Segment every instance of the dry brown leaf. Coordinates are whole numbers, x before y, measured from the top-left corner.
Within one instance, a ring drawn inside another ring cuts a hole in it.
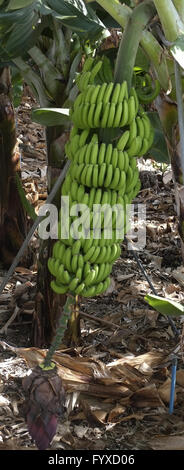
[[[131,274],[123,274],[125,275],[121,274],[117,274],[116,276],[116,280],[119,282],[127,280],[135,276],[135,273]]]
[[[18,439],[11,438],[4,441],[6,442],[0,443],[0,451],[3,450],[10,451],[15,450],[19,450],[20,452],[20,440]],[[35,450],[35,446],[21,446],[21,450]]]
[[[135,419],[135,420],[140,421],[144,419],[145,415],[144,413],[135,413],[125,416],[122,417],[117,420],[116,423],[117,424]]]
[[[80,383],[76,381],[69,382],[69,380],[65,381],[63,378],[63,382],[65,383],[66,390],[69,392],[77,391],[90,395],[97,397],[102,397],[106,398],[111,397],[111,401],[121,398],[125,398],[128,403],[127,398],[129,398],[132,394],[128,387],[121,385],[115,384],[111,386],[89,383]]]
[[[157,225],[156,225],[152,223],[148,223],[146,226],[147,234],[151,239],[155,241],[156,240],[157,240],[158,235],[157,233],[158,229]]]
[[[8,399],[2,395],[0,393],[0,406],[8,406],[10,403],[9,399]]]
[[[119,423],[120,421],[118,417],[124,413],[125,413],[126,409],[126,408],[118,404],[110,411],[110,413],[108,415],[108,423],[113,422],[117,422],[117,419]]]
[[[121,289],[118,294],[117,301],[120,303],[126,304],[127,306],[127,303],[133,300],[133,299],[138,297],[138,291],[135,295],[135,286],[134,289],[134,294],[132,289],[130,287],[126,289],[122,289],[122,285],[120,283],[119,285],[117,284],[116,288],[121,288]]]
[[[86,437],[87,433],[88,435],[89,429],[87,426],[79,425],[75,425],[74,427],[74,431],[76,435],[78,438],[82,438]]]
[[[82,408],[85,416],[88,421],[91,425],[95,425],[104,424],[106,423],[106,419],[108,412],[106,409],[103,409],[103,405],[101,408],[100,406],[95,403],[97,403],[95,399],[93,405],[93,400],[87,399],[86,400],[84,396],[83,399],[81,401]],[[108,410],[108,405],[106,405],[106,406]]]
[[[164,173],[163,178],[163,183],[166,185],[171,181],[173,177],[173,173],[172,170],[168,170],[167,172],[167,169]]]
[[[176,373],[176,381],[177,385],[181,385],[179,386],[184,387],[184,371],[183,369],[179,369]]]
[[[139,385],[143,385],[147,383],[147,379],[143,376],[143,374],[134,367],[125,362],[124,364],[116,366],[117,367],[113,369],[114,375],[116,375],[120,378],[122,378],[123,383],[127,385],[132,391],[136,391],[141,386]]]
[[[150,441],[149,443],[153,450],[184,450],[184,436],[178,435],[180,436],[174,435],[176,436],[166,436],[160,435]]]
[[[171,383],[171,379],[170,378],[166,378],[168,379],[159,387],[158,391],[161,398],[164,402],[164,403],[169,404],[170,400]],[[177,398],[176,391],[175,389],[175,397],[174,402],[176,403]]]
[[[96,424],[106,424],[107,420],[107,417],[108,413],[104,410],[96,410],[92,412],[93,416],[94,424],[96,421]]]
[[[162,364],[167,357],[165,353],[154,351],[150,351],[146,353],[138,356],[131,356],[125,355],[121,358],[116,360],[111,363],[107,364],[107,367],[109,367],[112,369],[118,365],[120,365],[126,363],[136,367],[142,365],[140,364],[145,363],[148,365],[153,368],[158,366]]]
[[[27,275],[32,275],[33,273],[34,272],[29,269],[24,267],[22,267],[19,266],[15,268],[15,272],[21,273],[21,274],[25,275],[29,274]]]
[[[81,421],[85,419],[85,417],[84,412],[80,412],[74,415],[75,416],[70,416],[70,421]]]
[[[183,266],[179,266],[177,269],[172,271],[171,273],[174,278],[183,286],[184,284],[184,268]]]
[[[105,364],[100,363],[100,361],[86,360],[86,358],[73,358],[67,355],[57,352],[53,358],[58,368],[58,375],[62,378],[65,387],[68,392],[78,391],[82,391],[90,395],[106,397],[110,395],[112,398],[119,397],[126,397],[131,395],[131,391],[129,390],[128,386],[120,385],[107,368]],[[30,368],[33,368],[37,365],[42,363],[46,354],[46,350],[35,348],[17,348],[7,345],[8,344],[0,340],[0,344],[6,346],[16,354],[25,359]],[[75,369],[78,367],[79,371]]]
[[[151,376],[153,373],[153,369],[145,362],[144,362],[141,364],[140,365],[138,369],[141,373],[147,376]]]
[[[153,408],[160,407],[164,406],[163,402],[162,402],[156,387],[154,383],[135,392],[131,398],[131,400],[136,408],[141,408],[149,407]]]

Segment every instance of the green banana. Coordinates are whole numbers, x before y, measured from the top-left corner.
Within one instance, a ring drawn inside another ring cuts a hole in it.
[[[79,140],[79,147],[83,147],[84,146],[89,135],[90,130],[87,128],[88,129],[84,129],[80,135]]]
[[[118,99],[118,103],[122,103],[124,99],[124,98],[128,99],[128,91],[127,82],[125,81],[123,82],[122,82],[119,95]]]
[[[103,186],[104,180],[105,175],[107,166],[105,165],[107,164],[103,163],[99,166],[100,170],[99,168],[98,179],[98,186]]]
[[[75,276],[69,284],[69,291],[71,292],[75,292],[75,290],[77,286],[79,283],[79,279],[76,277]]]
[[[112,154],[112,158],[111,163],[114,169],[115,168],[117,167],[118,159],[118,149],[115,147],[113,150]]]
[[[88,117],[87,116],[88,127],[92,128],[96,127],[94,125],[94,116],[96,108],[96,104],[90,104],[89,110]]]
[[[58,294],[65,294],[68,290],[68,286],[65,286],[61,284],[59,284],[54,280],[52,280],[50,284],[51,287],[54,292]]]
[[[110,187],[111,182],[113,177],[113,167],[112,165],[108,165],[107,168],[106,176],[105,177],[104,182],[104,186],[105,188]]]
[[[110,144],[108,144],[106,148],[105,158],[105,162],[108,166],[111,162],[111,161],[113,150],[113,146],[110,142]]]
[[[109,103],[110,98],[114,87],[114,83],[113,82],[109,82],[107,86],[103,97],[103,103],[104,105],[108,103]]]
[[[117,145],[117,149],[123,151],[126,146],[127,143],[129,139],[130,133],[127,129],[125,132],[124,131],[120,139],[118,140]]]
[[[99,86],[98,84],[94,89],[93,93],[91,94],[90,101],[91,104],[96,104],[97,99],[99,92],[101,88],[100,84]]]
[[[113,123],[114,123],[115,114],[116,110],[116,104],[112,102],[111,103],[110,107],[109,116],[107,122],[106,127],[110,128],[114,127]]]
[[[124,170],[125,163],[125,159],[124,152],[122,151],[118,151],[118,160],[117,165],[120,170]]]
[[[103,107],[103,103],[102,101],[100,102],[96,105],[96,108],[94,114],[94,127],[96,127],[96,128],[100,126],[100,122],[102,107]]]
[[[119,127],[125,127],[123,126],[127,125],[129,117],[129,111],[128,102],[125,98],[124,100],[123,103],[123,110],[119,125]]]
[[[131,97],[128,100],[128,124],[132,124],[131,123],[136,116],[136,107],[135,100],[133,96],[129,96]]]
[[[120,126],[121,118],[123,110],[123,103],[121,102],[117,104],[116,107],[115,111],[115,115],[113,123],[113,127],[115,128]]]
[[[107,127],[107,123],[109,116],[111,104],[108,102],[104,105],[104,109],[102,113],[102,118],[100,123],[100,127],[102,128],[106,128]]]
[[[118,102],[119,97],[120,93],[121,87],[120,83],[117,83],[114,87],[113,92],[111,98],[111,103],[114,103],[116,105]]]

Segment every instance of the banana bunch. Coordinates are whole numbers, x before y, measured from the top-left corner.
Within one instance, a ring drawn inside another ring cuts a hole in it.
[[[138,105],[139,107],[137,96],[134,88],[132,88],[128,97],[127,82],[119,83],[115,84],[112,82],[96,85],[88,83],[88,77],[86,77],[86,85],[84,84],[83,92],[78,96],[74,104],[74,108],[71,113],[71,117],[75,125],[82,129],[91,128],[110,128],[123,127],[130,124],[136,116],[138,111]],[[89,71],[90,76],[89,79],[91,80],[91,75]]]
[[[82,71],[82,73],[79,73],[76,78],[76,82],[80,91],[82,91],[89,84],[97,85],[105,83],[108,83],[113,81],[113,71],[110,60],[107,56],[103,55],[102,58],[96,57],[95,59],[91,57],[88,57],[84,64]]]
[[[122,231],[118,232],[117,228],[116,211],[111,210],[117,203],[123,209],[124,217],[120,224],[126,233],[128,223],[125,216],[126,207],[140,190],[140,181],[135,157],[144,155],[152,145],[154,134],[148,117],[140,107],[136,92],[133,87],[128,94],[127,82],[114,84],[108,63],[104,60],[97,60],[90,57],[85,62],[82,73],[77,76],[77,82],[80,92],[70,113],[74,124],[70,133],[70,137],[65,147],[66,155],[71,161],[70,167],[61,189],[61,196],[69,196],[69,206],[71,214],[73,206],[81,203],[86,205],[86,210],[83,215],[84,222],[88,221],[91,227],[86,228],[79,239],[69,231],[69,238],[64,238],[62,229],[61,212],[59,222],[59,240],[54,244],[52,256],[48,261],[48,268],[54,278],[51,282],[52,289],[59,294],[70,293],[87,297],[101,294],[107,289],[110,283],[110,275],[114,263],[120,255],[121,251],[120,244],[123,238]],[[103,129],[117,129],[116,137],[103,140]],[[94,216],[94,203],[107,208]],[[100,230],[98,227],[98,236],[93,235],[100,218]],[[70,228],[77,217],[70,216]]]

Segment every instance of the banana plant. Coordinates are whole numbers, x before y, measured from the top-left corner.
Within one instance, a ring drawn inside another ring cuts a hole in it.
[[[76,98],[77,88],[73,84],[74,77],[82,57],[82,53],[88,45],[88,40],[97,41],[105,31],[105,26],[92,9],[81,0],[42,0],[38,1],[24,0],[11,0],[7,1],[1,1],[0,14],[0,67],[9,66],[14,70],[16,69],[30,87],[40,106],[49,108],[52,112],[53,107],[59,108],[63,106],[67,106]],[[52,338],[61,303],[65,301],[65,296],[57,302],[56,297],[52,293],[49,286],[50,282],[48,278],[47,261],[45,257],[45,251],[50,252],[52,243],[48,241],[41,241],[38,268],[38,292],[42,293],[36,297],[36,308],[37,314],[33,332],[34,344],[40,346]],[[65,114],[65,119],[51,126],[46,126],[47,157],[48,173],[48,192],[52,188],[65,162],[65,154],[64,149],[71,123]],[[20,197],[27,211],[23,195],[20,180],[17,178]],[[59,194],[53,203],[59,204]],[[39,325],[43,326],[41,335]],[[14,167],[14,177],[16,171]]]
[[[68,107],[75,98],[77,91],[72,82],[80,62],[82,53],[88,52],[89,43],[86,39],[98,38],[105,28],[117,26],[124,31],[124,36],[129,34],[125,47],[122,41],[122,48],[119,48],[119,59],[116,63],[116,80],[129,77],[130,82],[134,63],[138,57],[146,59],[148,68],[158,80],[163,91],[155,102],[159,113],[162,126],[165,132],[165,120],[171,128],[177,127],[177,111],[176,104],[172,97],[175,95],[174,60],[169,48],[163,43],[156,28],[155,20],[149,20],[149,29],[146,20],[146,11],[149,7],[154,8],[154,14],[158,13],[162,24],[165,12],[172,35],[171,40],[178,41],[183,27],[183,13],[182,2],[177,1],[169,2],[170,8],[172,5],[172,15],[169,14],[169,9],[164,1],[161,12],[158,1],[142,1],[143,9],[138,18],[134,14],[134,34],[131,33],[129,20],[134,12],[137,2],[128,1],[124,4],[117,0],[99,0],[95,2],[79,0],[42,0],[38,2],[29,0],[12,0],[8,2],[2,2],[0,18],[0,34],[1,38],[0,57],[2,65],[10,61],[18,67],[27,83],[31,86],[41,106],[45,108],[60,107]],[[47,127],[46,131],[48,154],[48,190],[52,186],[64,161],[64,147],[68,136],[69,122],[67,119],[58,126]],[[43,242],[43,256],[40,256],[40,277],[39,284],[42,294],[42,300],[36,310],[50,320],[46,321],[48,331],[52,330],[53,320],[50,316],[52,309],[48,312],[48,305],[54,305],[50,300],[49,283],[45,286],[45,279],[47,279],[47,269],[44,260],[45,247]],[[178,159],[171,159],[173,169],[179,173],[178,164]],[[181,42],[173,45],[175,52],[182,49]],[[170,155],[174,144],[167,140],[167,144]],[[24,34],[24,50],[22,53],[22,30]],[[174,22],[178,24],[174,35]],[[119,71],[123,59],[123,72]],[[93,48],[97,44],[94,39]],[[180,227],[184,226],[181,219]],[[163,25],[163,31],[167,20]],[[46,307],[43,299],[46,299]]]
[[[130,18],[128,20],[119,48],[116,60],[115,69],[114,80],[120,88],[120,83],[126,84],[128,97],[131,90],[136,90],[132,86],[133,70],[140,41],[143,30],[154,16],[155,14],[155,6],[150,2],[146,2],[138,6],[133,11]],[[44,409],[39,416],[39,422],[33,419],[34,416],[33,411],[39,403],[32,403],[33,390],[37,385],[37,379],[41,372],[35,369],[32,373],[32,377],[28,387],[26,386],[29,393],[29,398],[27,419],[31,435],[38,442],[39,448],[45,448],[46,444],[50,441],[53,436],[53,419],[54,421],[54,433],[56,428],[56,423],[57,409],[52,407],[52,416],[50,416],[49,410],[46,410],[46,418]],[[43,373],[48,374],[49,370],[54,372],[54,364],[52,363],[53,353],[60,343],[63,338],[63,322],[61,322],[57,330],[56,337],[51,346],[41,367]],[[73,282],[80,280],[72,276],[72,282],[67,270],[65,272],[68,276],[69,280],[64,283],[65,285],[59,285],[52,280],[52,284],[60,289],[54,291],[59,293],[63,292],[76,292],[75,289],[76,285],[73,286]],[[88,121],[87,132],[90,133],[88,128],[94,128],[99,127],[99,132],[101,132],[101,128],[103,128],[103,137],[107,143],[112,140],[111,139],[108,127],[111,129],[113,126],[109,124],[109,126],[102,125],[96,126],[96,121],[92,122]],[[76,340],[79,333],[77,330],[78,322],[79,312],[73,310],[73,319],[71,316],[72,324],[72,334],[73,332],[72,340]],[[76,99],[73,117],[73,121],[77,127],[78,110],[75,116],[75,111],[77,108]],[[45,422],[49,423],[47,435],[49,435],[49,439],[45,440]],[[80,75],[78,82],[79,90],[83,92],[82,83],[82,79]],[[134,103],[134,113],[132,112],[132,121],[136,114],[135,105],[135,99],[133,99]],[[122,141],[126,132],[123,132],[118,142]],[[128,123],[129,113],[128,113],[126,121],[124,122],[124,126]],[[87,284],[86,296],[88,293],[90,289]],[[119,119],[118,123],[115,127],[121,127]],[[58,241],[53,248],[57,249],[58,245]],[[69,153],[70,141],[67,148]],[[52,260],[50,257],[50,269],[51,267]],[[54,258],[54,265],[58,260]],[[72,294],[73,301],[75,302],[75,298]],[[88,72],[88,74],[92,77],[92,73]],[[93,187],[97,187],[96,181]],[[94,102],[90,109],[95,106]],[[93,292],[96,287],[92,286]],[[98,251],[98,255],[101,256],[100,251]],[[71,300],[69,295],[67,300]],[[73,147],[73,151],[77,151]],[[72,261],[73,263],[74,256],[73,255]],[[101,293],[100,289],[97,293]],[[39,433],[37,430],[39,425]],[[83,125],[78,127],[83,128]],[[80,243],[80,240],[75,243]],[[54,276],[57,276],[56,271]],[[101,287],[104,287],[103,282]],[[136,36],[134,33],[136,29]],[[123,62],[124,67],[121,66]],[[128,133],[128,140],[129,138],[129,131]],[[142,145],[142,138],[141,140],[141,147]],[[94,247],[92,247],[93,251],[94,253]],[[68,314],[68,307],[66,312]],[[127,55],[127,49],[129,53]],[[113,87],[113,84],[109,85]],[[86,91],[85,87],[83,91]],[[139,108],[139,104],[137,100],[138,106]],[[124,109],[123,111],[123,117],[124,115]],[[76,116],[76,122],[74,121]],[[72,130],[76,132],[76,129]],[[100,250],[99,246],[97,250]],[[51,269],[52,274],[54,274]],[[67,285],[69,285],[69,290]],[[73,302],[71,303],[73,307]],[[84,79],[85,73],[83,77]],[[108,116],[106,120],[107,122]],[[71,257],[71,249],[70,252]],[[73,250],[72,253],[74,255]],[[47,376],[45,376],[46,380]],[[67,301],[66,306],[67,308]]]

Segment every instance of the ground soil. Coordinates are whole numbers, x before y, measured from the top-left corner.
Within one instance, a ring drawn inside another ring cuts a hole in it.
[[[114,265],[110,289],[102,296],[80,300],[81,322],[81,342],[79,346],[65,349],[62,345],[55,358],[66,392],[65,414],[60,417],[57,432],[51,444],[51,449],[131,450],[152,449],[184,449],[184,413],[183,316],[172,318],[180,335],[176,335],[167,317],[158,314],[144,300],[145,295],[152,292],[150,281],[158,294],[183,303],[184,268],[181,257],[174,198],[174,187],[168,166],[165,174],[150,160],[146,161],[139,162],[142,188],[134,203],[136,208],[140,202],[146,204],[146,246],[140,251],[136,252],[140,266],[132,251],[128,249],[127,242],[123,242],[121,256]],[[37,449],[28,432],[22,411],[25,398],[21,379],[26,376],[32,367],[39,363],[45,352],[32,347],[32,324],[35,306],[34,301],[36,290],[37,258],[39,243],[36,233],[29,247],[30,261],[19,266],[10,280],[0,298],[0,449]],[[46,198],[46,154],[44,130],[30,119],[31,108],[36,105],[33,99],[26,91],[21,104],[17,111],[17,131],[22,157],[22,177],[27,195],[37,211]],[[174,412],[169,414],[172,356],[174,352],[178,360]],[[1,280],[6,273],[1,269]]]

